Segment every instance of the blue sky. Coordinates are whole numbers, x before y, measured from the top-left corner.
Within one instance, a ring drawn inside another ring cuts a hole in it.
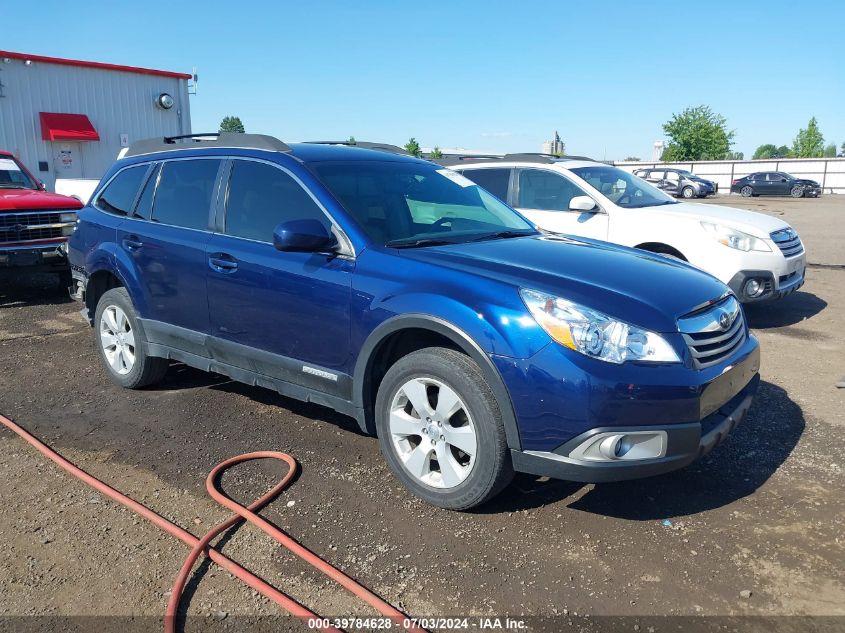
[[[199,75],[199,94],[191,98],[194,131],[214,131],[227,113],[240,116],[249,131],[273,134],[287,140],[355,138],[403,144],[413,135],[425,146],[461,147],[493,151],[540,151],[541,143],[558,130],[570,153],[604,158],[650,157],[652,142],[662,136],[662,123],[687,106],[706,104],[725,116],[736,133],[734,149],[750,154],[761,143],[790,144],[799,128],[815,115],[827,142],[845,142],[845,3],[835,0],[786,1],[634,2],[497,1],[409,2],[403,1],[151,2],[73,2],[4,3],[1,49],[190,72],[195,65]]]

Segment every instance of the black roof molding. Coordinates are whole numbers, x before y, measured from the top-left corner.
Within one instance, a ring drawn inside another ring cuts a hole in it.
[[[201,133],[185,135],[153,138],[140,140],[130,145],[125,155],[126,157],[183,149],[191,149],[211,147],[259,149],[269,151],[290,152],[291,148],[279,139],[268,135],[225,132],[218,133]]]
[[[357,141],[353,142],[349,141],[306,141],[307,144],[330,145],[338,145],[368,149],[410,156],[411,154],[405,149],[395,145],[377,142]]]
[[[580,160],[596,162],[593,158],[582,156],[557,156],[539,153],[512,153],[503,155],[462,155],[445,157],[441,159],[433,160],[438,164],[445,166],[452,166],[460,164],[465,164],[497,161],[520,162],[526,162],[544,164],[551,164],[571,160]]]

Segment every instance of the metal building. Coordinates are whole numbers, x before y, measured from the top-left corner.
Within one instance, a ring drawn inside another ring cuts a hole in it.
[[[82,178],[99,179],[116,158],[121,149],[136,140],[147,137],[190,134],[191,128],[188,82],[192,76],[188,74],[109,64],[0,51],[0,148],[14,153],[52,191],[57,178]]]

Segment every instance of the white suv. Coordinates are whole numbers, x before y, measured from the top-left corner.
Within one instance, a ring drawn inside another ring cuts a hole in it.
[[[659,253],[684,260],[728,284],[740,300],[746,303],[780,298],[798,289],[804,282],[806,259],[805,249],[795,230],[780,219],[750,211],[721,206],[677,201],[645,181],[619,168],[587,159],[529,154],[511,154],[501,157],[457,157],[438,161],[465,176],[520,211],[540,228],[548,231],[602,240]]]

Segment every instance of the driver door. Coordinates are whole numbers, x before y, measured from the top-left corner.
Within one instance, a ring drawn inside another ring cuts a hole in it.
[[[609,227],[609,216],[597,206],[595,211],[587,212],[570,210],[570,202],[574,197],[583,196],[591,197],[582,189],[563,175],[553,171],[532,168],[518,170],[515,180],[515,208],[539,227],[548,231],[603,240],[607,239]]]
[[[665,184],[661,189],[667,194],[676,197],[680,195],[680,175],[676,172],[670,170],[666,172]]]

